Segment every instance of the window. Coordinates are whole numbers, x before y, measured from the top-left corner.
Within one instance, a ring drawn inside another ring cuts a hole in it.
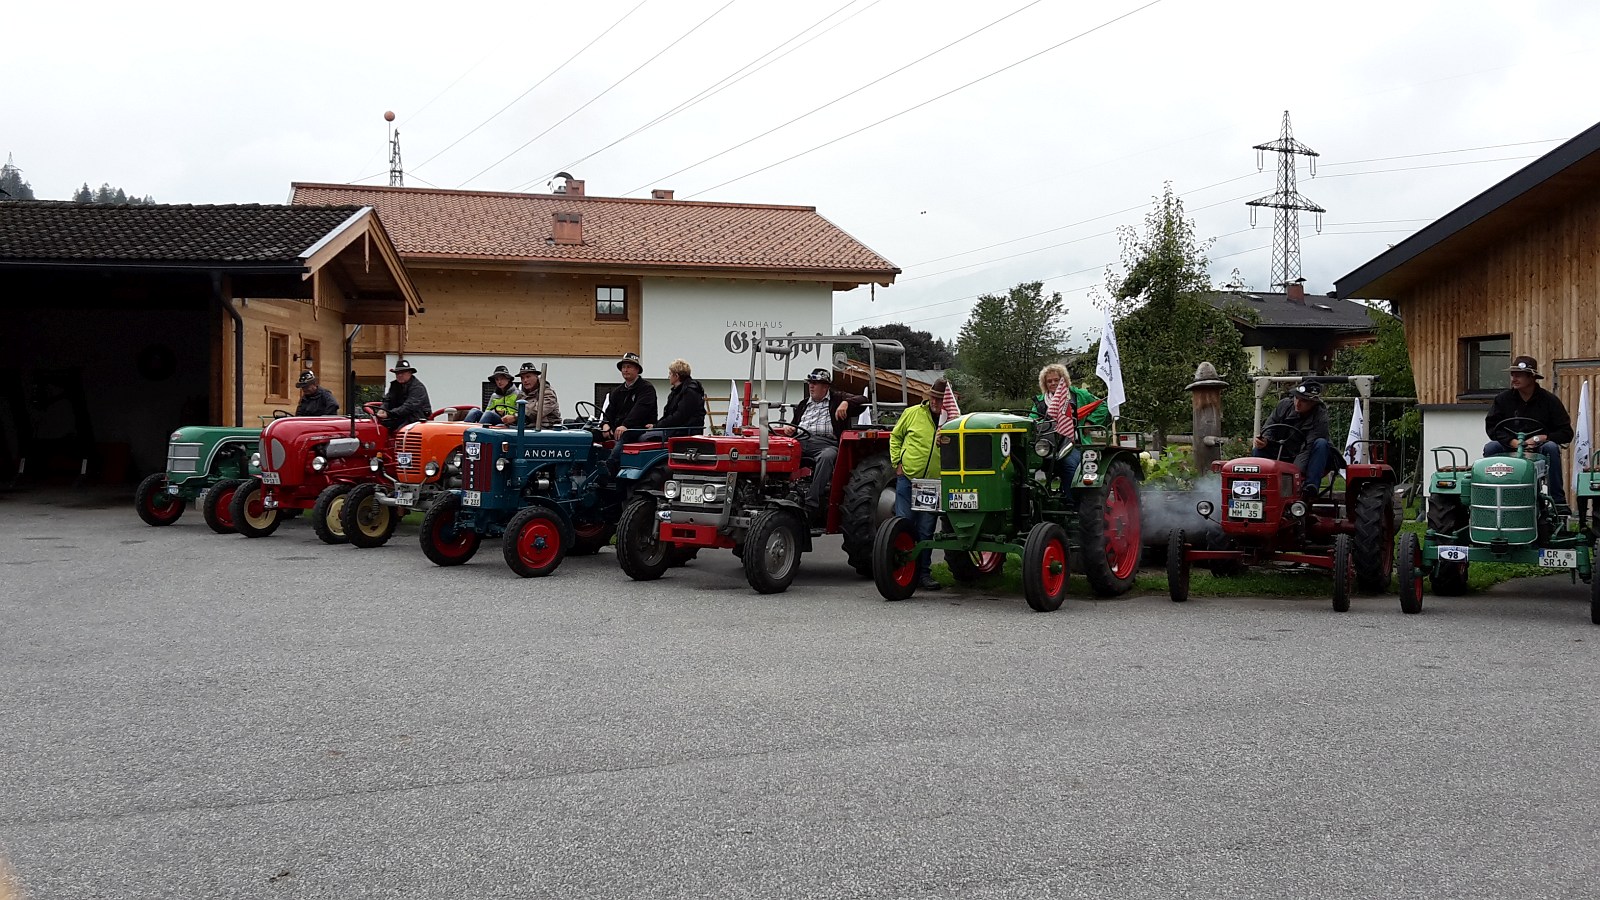
[[[1508,384],[1505,369],[1509,366],[1511,357],[1510,339],[1507,334],[1487,337],[1469,338],[1462,340],[1464,360],[1463,373],[1463,394],[1492,394],[1504,389]]]
[[[1287,355],[1286,372],[1292,374],[1300,371],[1300,353],[1297,351],[1288,351]]]
[[[619,286],[596,286],[595,316],[597,320],[626,321],[628,316],[626,288]]]
[[[267,335],[266,376],[267,397],[272,398],[288,398],[288,393],[290,360],[288,334],[268,330]]]
[[[323,361],[320,352],[320,342],[312,340],[302,340],[299,365],[300,369],[313,371],[322,376]]]

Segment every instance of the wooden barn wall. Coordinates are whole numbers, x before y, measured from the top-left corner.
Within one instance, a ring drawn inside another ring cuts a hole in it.
[[[260,424],[259,416],[270,416],[274,409],[294,410],[299,398],[293,383],[304,364],[292,356],[299,355],[303,340],[319,341],[322,359],[315,361],[315,368],[322,382],[344,406],[346,399],[343,395],[343,343],[345,332],[342,300],[324,301],[314,312],[312,302],[301,300],[250,298],[234,303],[245,323],[244,358],[244,425],[252,427]],[[232,425],[234,399],[234,322],[224,314],[218,313],[222,321],[220,332],[220,362],[214,374],[218,389],[214,393],[213,422]],[[290,357],[286,393],[274,396],[268,389],[268,333],[275,330],[288,335]]]
[[[614,356],[620,348],[637,350],[640,344],[641,289],[638,278],[422,268],[413,264],[408,271],[423,300],[426,312],[412,318],[405,338],[405,353],[484,354],[519,356]],[[601,285],[626,286],[630,317],[624,322],[595,320],[595,287]]]

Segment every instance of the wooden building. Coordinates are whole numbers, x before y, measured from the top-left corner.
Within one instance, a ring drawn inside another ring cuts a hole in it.
[[[1245,350],[1250,356],[1252,369],[1267,374],[1330,374],[1338,349],[1370,342],[1375,336],[1370,307],[1364,304],[1327,296],[1306,293],[1301,285],[1293,284],[1283,293],[1242,290],[1213,291],[1201,297],[1209,304],[1228,313],[1239,330]]]
[[[1535,356],[1548,379],[1542,385],[1560,395],[1576,421],[1580,386],[1600,374],[1600,124],[1596,124],[1335,282],[1339,296],[1388,300],[1403,320],[1423,416],[1425,446],[1463,445],[1476,457],[1486,440],[1484,416],[1494,395],[1508,386],[1507,366],[1515,355]]]

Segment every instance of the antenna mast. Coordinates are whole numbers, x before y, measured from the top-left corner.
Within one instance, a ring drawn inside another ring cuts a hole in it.
[[[1273,251],[1271,267],[1271,285],[1287,291],[1287,284],[1302,280],[1298,218],[1299,211],[1316,213],[1316,229],[1320,234],[1325,209],[1298,193],[1296,179],[1296,155],[1308,156],[1311,176],[1315,178],[1315,166],[1318,153],[1293,137],[1288,110],[1283,115],[1281,134],[1277,140],[1253,146],[1257,151],[1258,171],[1263,168],[1264,152],[1279,153],[1277,188],[1273,194],[1249,201],[1251,226],[1256,226],[1256,207],[1275,209]]]
[[[396,117],[393,111],[386,111],[384,115],[386,122],[390,123],[389,152],[389,186],[404,186],[404,178],[399,131],[391,125]]]

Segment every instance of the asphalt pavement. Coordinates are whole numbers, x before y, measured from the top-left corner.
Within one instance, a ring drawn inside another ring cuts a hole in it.
[[[0,849],[28,898],[873,897],[938,898],[1494,898],[1593,897],[1600,892],[1597,661],[1586,586],[1548,577],[1461,599],[1429,598],[1423,616],[1402,616],[1395,597],[1358,598],[1343,616],[1318,599],[1074,600],[1057,613],[1033,614],[1019,596],[955,589],[888,604],[845,566],[835,537],[804,559],[796,586],[777,597],[753,594],[730,553],[711,553],[653,583],[630,582],[611,553],[569,559],[550,578],[518,579],[489,545],[466,567],[436,568],[418,550],[413,526],[379,550],[323,546],[300,519],[265,540],[212,534],[193,510],[170,528],[144,526],[123,494],[0,493]]]

